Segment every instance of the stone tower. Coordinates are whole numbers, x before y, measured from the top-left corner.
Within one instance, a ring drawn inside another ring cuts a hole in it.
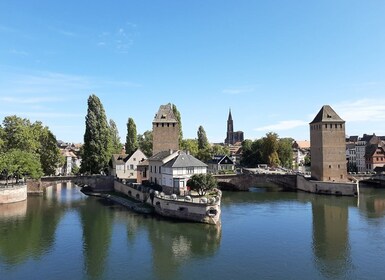
[[[233,126],[233,121],[231,113],[231,108],[229,111],[229,114],[227,122],[227,136],[225,140],[225,144],[233,144],[233,133],[234,135]]]
[[[152,124],[153,124],[153,155],[154,155],[162,151],[166,151],[171,150],[175,151],[179,150],[179,124],[173,112],[172,105],[170,103],[166,105],[161,105],[157,114],[156,114]]]
[[[321,181],[347,182],[347,171],[345,133],[345,123],[329,105],[324,105],[314,119],[310,124],[311,156],[311,174],[314,179]]]

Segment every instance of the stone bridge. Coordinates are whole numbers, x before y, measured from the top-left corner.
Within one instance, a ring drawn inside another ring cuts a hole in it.
[[[114,178],[113,176],[93,175],[88,176],[55,176],[43,177],[39,180],[28,180],[27,183],[28,193],[30,194],[39,193],[43,192],[45,188],[53,186],[59,183],[63,183],[71,181],[75,184],[80,186],[84,186],[86,185],[92,188],[96,191],[106,191],[113,190]]]
[[[285,174],[239,174],[235,175],[213,175],[217,179],[219,188],[223,190],[236,191],[248,191],[250,187],[255,187],[261,185],[265,186],[268,184],[272,184],[281,187],[295,190],[297,186],[297,175]]]

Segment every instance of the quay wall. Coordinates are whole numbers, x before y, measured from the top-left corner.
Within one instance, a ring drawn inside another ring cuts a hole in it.
[[[191,202],[172,200],[170,200],[155,196],[154,199],[153,204],[155,208],[155,212],[163,216],[168,217],[179,219],[185,219],[200,222],[212,224],[216,224],[219,222],[221,213],[220,204],[220,198],[218,203],[211,203],[213,204]],[[211,216],[208,215],[209,212],[216,213]]]
[[[148,196],[149,195],[143,192],[142,191],[142,186],[140,185],[136,186],[136,185],[131,186],[115,180],[114,183],[114,189],[115,191],[126,195],[139,201],[144,202],[147,200]]]
[[[27,186],[28,185],[25,184],[21,185],[16,185],[9,187],[0,187],[0,204],[14,203],[17,202],[23,201],[27,199]]]
[[[355,196],[358,192],[357,183],[352,183],[348,182],[344,183],[335,182],[317,181],[309,180],[301,176],[297,176],[297,190],[299,190],[311,193],[320,194],[338,195],[349,196]]]

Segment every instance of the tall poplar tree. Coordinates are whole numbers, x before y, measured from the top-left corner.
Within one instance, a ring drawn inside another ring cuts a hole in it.
[[[109,125],[111,137],[112,154],[117,154],[121,152],[122,146],[120,142],[120,138],[118,129],[115,122],[111,119],[110,118]]]
[[[106,172],[111,155],[111,135],[106,116],[103,106],[99,98],[95,95],[91,95],[88,99],[88,107],[85,124],[86,125],[84,137],[84,147],[81,168],[81,172],[95,174],[99,174],[103,171]]]
[[[203,127],[204,126],[199,126],[197,133],[198,141],[198,149],[201,150],[208,148],[209,148],[209,143],[207,138],[206,133]]]
[[[145,131],[143,135],[139,134],[138,135],[137,137],[138,141],[138,146],[143,153],[148,157],[149,157],[152,155],[152,151],[153,141],[152,131],[148,130],[146,131]]]
[[[174,115],[179,124],[179,143],[180,147],[183,139],[182,123],[181,120],[181,115],[176,106],[177,105],[172,104],[172,107]]]
[[[131,118],[129,118],[127,124],[127,133],[125,146],[126,154],[131,154],[138,148],[137,135],[136,125],[133,119]]]

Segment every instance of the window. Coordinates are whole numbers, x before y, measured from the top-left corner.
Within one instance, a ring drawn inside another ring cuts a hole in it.
[[[331,165],[329,165],[329,169],[331,169]]]
[[[194,167],[187,167],[187,174],[193,174],[194,172]]]
[[[130,169],[133,170],[134,169],[134,165],[132,164],[130,164]]]
[[[340,168],[340,165],[338,163],[338,168]]]
[[[154,166],[154,173],[157,173],[157,168],[158,167]]]
[[[161,173],[161,167],[159,167],[159,173]]]
[[[332,128],[332,124],[330,124],[330,128]]]

